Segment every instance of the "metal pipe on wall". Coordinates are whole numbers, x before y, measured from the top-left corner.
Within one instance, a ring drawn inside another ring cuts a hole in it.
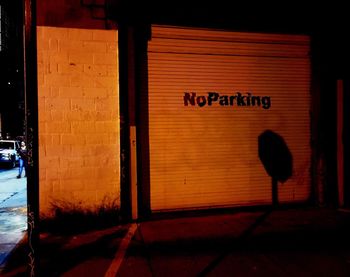
[[[28,227],[27,231],[28,235],[28,276],[39,276],[39,255],[38,251],[39,247],[39,180],[38,137],[38,100],[37,77],[37,56],[36,33],[36,0],[24,0],[24,31],[23,35],[24,45],[24,81],[25,101],[26,139],[28,152],[27,193],[27,205]]]

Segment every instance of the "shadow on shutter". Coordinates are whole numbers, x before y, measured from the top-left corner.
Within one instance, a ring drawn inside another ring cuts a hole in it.
[[[265,130],[258,138],[258,145],[259,157],[264,166],[265,169],[269,176],[272,177],[272,203],[275,207],[278,203],[278,188],[277,186],[278,182],[284,183],[292,176],[293,168],[293,158],[291,153],[286,143],[282,137],[276,133],[270,130]]]

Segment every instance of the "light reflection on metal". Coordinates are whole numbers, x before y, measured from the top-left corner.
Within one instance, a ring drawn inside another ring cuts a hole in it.
[[[27,141],[26,145],[27,143],[28,154],[28,158],[27,163],[28,161],[28,167],[32,167],[34,166],[33,159],[33,128],[28,128]]]
[[[34,212],[32,212],[31,213],[30,208],[32,206],[28,205],[28,231],[27,229],[28,236],[29,254],[28,252],[29,263],[29,265],[28,263],[30,269],[29,272],[30,276],[35,276],[35,250],[32,243],[33,230],[35,229],[35,221]]]

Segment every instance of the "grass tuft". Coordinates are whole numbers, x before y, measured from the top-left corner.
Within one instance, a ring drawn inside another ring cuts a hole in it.
[[[40,231],[44,232],[64,234],[76,234],[115,226],[119,225],[121,221],[120,212],[120,208],[116,200],[110,201],[104,200],[101,205],[100,205],[94,209],[82,209],[79,204],[62,201],[57,201],[51,204],[54,217],[45,217],[40,219]]]

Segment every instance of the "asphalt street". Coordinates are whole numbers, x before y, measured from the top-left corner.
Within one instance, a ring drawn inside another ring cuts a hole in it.
[[[11,169],[0,169],[0,272],[1,274],[1,269],[9,255],[24,236],[27,228],[27,216],[26,212],[27,202],[27,196],[26,187],[27,185],[26,178],[17,179],[18,171],[18,167]]]

